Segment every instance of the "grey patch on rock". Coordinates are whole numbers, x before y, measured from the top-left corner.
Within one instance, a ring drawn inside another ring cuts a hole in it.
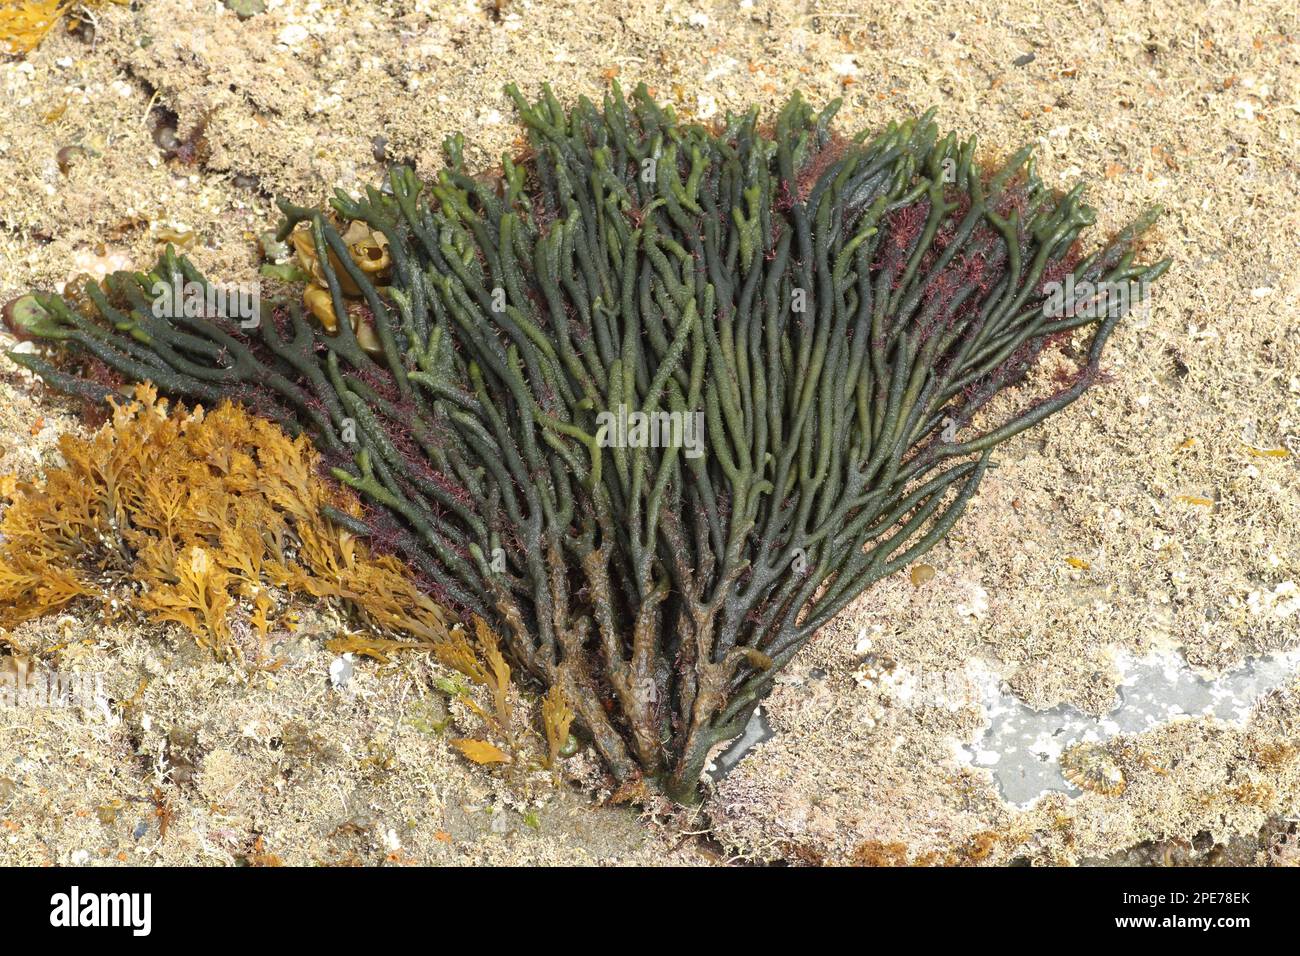
[[[1079,742],[1102,743],[1118,735],[1143,733],[1179,718],[1211,716],[1242,727],[1260,696],[1293,678],[1300,663],[1300,650],[1252,659],[1210,681],[1199,675],[1177,654],[1159,654],[1128,662],[1119,686],[1117,707],[1098,719],[1066,703],[1046,710],[1035,710],[1012,695],[997,690],[984,702],[990,725],[978,741],[961,749],[974,766],[990,769],[1004,799],[1024,809],[1047,792],[1062,791],[1076,797],[1082,792],[1065,780],[1058,761],[1063,751]]]
[[[764,709],[761,705],[754,710],[741,734],[714,760],[707,773],[714,782],[719,782],[738,765],[740,761],[751,749],[774,736],[774,732],[765,716]]]

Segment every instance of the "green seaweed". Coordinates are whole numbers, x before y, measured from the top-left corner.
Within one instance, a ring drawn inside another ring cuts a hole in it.
[[[268,303],[255,330],[217,319],[153,314],[154,290],[205,279],[169,249],[152,274],[116,274],[73,303],[38,295],[46,315],[28,329],[122,375],[201,402],[225,396],[314,437],[339,478],[373,503],[367,517],[331,516],[403,556],[440,601],[486,618],[502,635],[516,669],[561,692],[625,793],[644,787],[690,801],[711,747],[738,734],[782,667],[823,625],[868,587],[922,556],[954,526],[986,472],[993,448],[1069,405],[1097,380],[1103,348],[1131,303],[1058,313],[1044,307],[1055,285],[1146,288],[1169,264],[1140,265],[1134,245],[1157,215],[1150,211],[1086,256],[1078,239],[1096,218],[1078,187],[1060,195],[1044,186],[1026,149],[990,171],[976,164],[977,143],[940,135],[929,114],[848,140],[831,129],[837,103],[817,113],[796,94],[767,129],[753,110],[713,128],[682,123],[640,87],[627,100],[616,85],[600,107],[584,99],[566,110],[547,88],[534,104],[509,87],[529,137],[526,157],[505,157],[499,176],[471,176],[459,137],[447,141],[448,165],[427,183],[404,167],[359,199],[339,191],[327,211],[284,203],[281,242],[296,232],[316,271],[309,314],[295,299]],[[102,394],[63,362],[29,354],[13,356],[59,389]],[[343,234],[358,221],[386,242],[384,272],[370,271]],[[681,426],[657,445],[617,423],[632,412]],[[1056,381],[1036,393],[1031,373],[1046,351],[1064,343]],[[684,423],[703,421],[700,445],[689,446]],[[989,402],[1019,385],[1016,402]]]

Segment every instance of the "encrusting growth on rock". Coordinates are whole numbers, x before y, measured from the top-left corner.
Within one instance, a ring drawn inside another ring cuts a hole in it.
[[[952,528],[984,476],[992,448],[1071,404],[1098,379],[1103,346],[1129,307],[1168,264],[1137,264],[1134,247],[1153,211],[1087,255],[1078,240],[1095,218],[1077,188],[1059,195],[1038,179],[1028,149],[988,172],[975,163],[976,142],[941,136],[928,116],[848,140],[830,128],[835,106],[817,113],[796,95],[767,129],[753,110],[713,128],[682,124],[640,87],[628,102],[616,86],[600,108],[585,100],[566,110],[547,89],[536,104],[510,88],[529,136],[526,156],[504,158],[499,176],[471,176],[458,137],[448,142],[449,165],[428,183],[403,167],[362,198],[337,193],[329,212],[282,203],[284,227],[311,279],[294,297],[264,306],[257,324],[155,309],[182,282],[209,288],[188,262],[169,252],[150,275],[121,273],[62,297],[37,296],[18,324],[25,335],[64,342],[68,357],[14,356],[55,387],[95,399],[107,391],[84,371],[102,366],[190,401],[230,401],[312,436],[335,476],[376,507],[364,516],[321,502],[338,526],[406,559],[438,603],[490,621],[515,667],[562,695],[626,793],[643,787],[689,801],[712,748],[740,732],[777,673],[815,632],[870,585],[919,558]],[[1043,395],[1024,385],[1040,356],[1060,347],[1059,376]]]

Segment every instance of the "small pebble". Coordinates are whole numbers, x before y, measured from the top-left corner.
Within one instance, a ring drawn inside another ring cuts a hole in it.
[[[290,24],[281,30],[277,38],[280,43],[289,47],[293,47],[301,43],[306,40],[309,34],[307,29],[300,24]]]
[[[238,16],[240,20],[245,20],[266,11],[266,5],[265,0],[223,0],[224,5]]]
[[[87,150],[83,146],[69,145],[61,148],[56,155],[56,162],[61,173],[66,176],[74,165],[80,162],[88,156]]]
[[[180,140],[174,127],[168,124],[159,124],[154,130],[153,137],[155,144],[165,152],[171,153],[180,147]]]

